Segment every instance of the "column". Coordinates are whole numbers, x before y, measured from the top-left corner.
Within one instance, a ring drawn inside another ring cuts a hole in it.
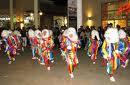
[[[38,12],[38,0],[34,0],[34,24],[36,29],[38,29],[39,22],[38,18],[39,19],[38,15],[39,17]]]
[[[77,0],[77,30],[82,24],[82,0]]]
[[[10,28],[13,29],[13,0],[10,0],[10,7],[9,5],[10,9]]]

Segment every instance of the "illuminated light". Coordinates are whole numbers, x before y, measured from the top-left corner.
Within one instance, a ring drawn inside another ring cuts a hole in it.
[[[30,13],[30,16],[33,16],[33,13]]]
[[[24,25],[23,23],[20,23],[20,27],[21,29],[25,26]]]
[[[92,17],[92,12],[90,11],[88,11],[87,15],[88,17]]]
[[[0,20],[10,20],[10,18],[0,18]]]
[[[43,15],[43,13],[41,12],[39,12],[39,15]]]
[[[66,16],[64,21],[65,25],[67,25],[67,18]]]
[[[85,25],[91,27],[89,26],[93,26],[93,21],[91,20],[87,20],[85,24]]]
[[[21,22],[23,22],[23,18],[21,16],[20,21]]]

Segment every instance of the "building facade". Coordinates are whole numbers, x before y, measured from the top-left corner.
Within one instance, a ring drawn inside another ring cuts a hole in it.
[[[120,25],[122,27],[130,26],[130,14],[127,15],[125,12],[123,12],[120,14],[118,14],[118,9],[122,6],[129,3],[128,0],[121,0],[119,1],[111,1],[102,3],[102,13],[101,11],[102,19],[102,25],[103,27],[107,25],[107,23],[112,23],[115,28],[117,26],[115,25]]]
[[[120,0],[120,2],[117,1],[119,0],[78,0],[77,3],[77,27],[78,29],[81,25],[86,26],[97,26],[95,27],[101,26],[105,27],[108,23],[113,23],[114,27],[115,26],[118,24],[122,26],[120,27],[130,26],[130,15],[125,16],[127,15],[121,14],[120,16],[116,16],[116,13],[119,7],[124,4],[129,2],[127,1],[129,0]],[[34,10],[34,0],[13,0],[13,21],[15,24],[26,23],[24,24],[30,23],[30,25],[32,25],[34,20],[34,14],[33,16]],[[64,13],[63,17],[60,15],[59,14],[59,18],[56,17],[58,16],[54,14],[52,15],[45,15],[41,17],[38,15],[38,23],[36,24],[40,25],[39,17],[40,18],[41,18],[42,23],[51,25],[51,24],[55,23],[52,21],[56,21],[58,19],[59,19],[62,20],[61,18],[63,18],[63,20],[63,22],[68,23],[66,19],[67,13],[66,14]],[[2,5],[0,4],[0,21],[5,22],[9,22],[10,20],[10,11],[9,6],[10,0],[6,0],[6,6],[3,4]],[[44,0],[38,0],[38,11],[40,11],[40,7],[42,7],[40,3],[40,1],[44,1]],[[47,10],[49,9],[46,9],[51,7],[48,7],[42,6]],[[3,0],[0,0],[0,3],[4,3]],[[45,1],[49,1],[50,0],[46,0]],[[61,22],[62,21],[57,21],[59,22]],[[58,10],[60,10],[59,8]],[[64,20],[65,18],[65,22]],[[53,9],[53,6],[52,7]],[[62,24],[63,26],[63,23]]]

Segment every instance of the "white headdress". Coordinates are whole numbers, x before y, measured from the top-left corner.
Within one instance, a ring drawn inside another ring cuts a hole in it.
[[[37,38],[41,38],[41,31],[40,30],[36,30],[35,33],[35,35]]]
[[[123,38],[121,39],[126,38],[126,34],[124,30],[120,29],[119,32],[119,38]]]
[[[49,37],[50,36],[49,31],[50,30],[44,29],[42,31],[42,38],[44,38],[44,39]]]
[[[67,37],[72,41],[78,41],[78,36],[76,31],[75,28],[71,27],[69,29],[68,27],[66,34],[67,32]],[[72,35],[72,36],[71,37],[71,35]]]
[[[1,34],[1,36],[7,38],[9,34],[7,30],[3,30]]]
[[[13,33],[18,36],[21,36],[21,33],[19,31],[15,30]]]
[[[30,38],[35,37],[35,34],[33,30],[31,29],[29,29],[28,34]]]
[[[93,40],[94,38],[95,40],[95,36],[98,40],[100,40],[98,31],[96,30],[92,30],[91,35]]]
[[[119,42],[119,34],[117,29],[115,28],[111,28],[107,29],[104,36],[107,42],[110,43],[114,43]]]

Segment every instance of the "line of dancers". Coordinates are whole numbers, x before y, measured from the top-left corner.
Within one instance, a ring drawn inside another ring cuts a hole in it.
[[[85,49],[86,49],[86,55],[92,60],[93,64],[97,64],[96,63],[98,52],[101,53],[103,61],[107,62],[106,63],[105,65],[106,67],[106,71],[109,77],[110,81],[115,82],[114,74],[116,70],[119,66],[121,66],[125,69],[128,64],[128,60],[129,61],[128,55],[130,51],[130,38],[123,29],[119,29],[119,30],[116,28],[108,27],[104,35],[104,41],[101,41],[100,37],[99,36],[99,32],[95,29],[93,28],[89,37],[88,38]],[[38,61],[39,64],[44,65],[46,66],[47,70],[50,70],[51,68],[51,64],[55,63],[54,62],[53,47],[54,49],[53,33],[51,30],[45,29],[41,30],[37,29],[38,30],[30,29],[29,29],[28,33],[28,37],[30,42],[32,53],[32,58],[34,61]],[[70,76],[70,78],[74,78],[73,70],[74,72],[74,70],[77,66],[79,62],[78,60],[77,53],[77,49],[81,47],[80,39],[78,39],[78,36],[76,31],[75,28],[71,27],[69,28],[64,30],[62,34],[59,37],[60,47],[61,55],[65,61],[67,65],[68,72]],[[15,59],[19,49],[21,49],[23,50],[26,45],[20,43],[25,42],[26,44],[26,39],[22,39],[20,38],[21,36],[20,32],[16,30],[15,31],[7,30],[3,30],[1,34],[2,38],[2,39],[5,43],[5,52],[7,53],[8,57],[9,64],[10,64],[15,61]],[[2,44],[2,41],[0,41],[0,44]],[[100,47],[101,49],[98,48]]]

